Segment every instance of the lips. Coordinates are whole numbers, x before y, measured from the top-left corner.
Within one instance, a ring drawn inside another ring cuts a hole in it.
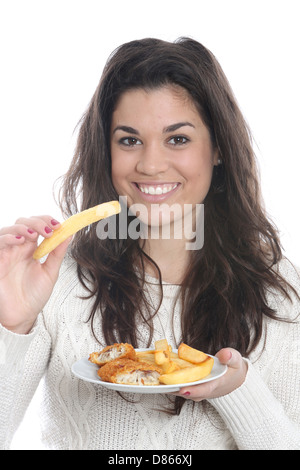
[[[180,183],[173,183],[153,184],[135,183],[137,187],[142,193],[152,195],[163,195],[168,193],[176,189],[179,184]]]

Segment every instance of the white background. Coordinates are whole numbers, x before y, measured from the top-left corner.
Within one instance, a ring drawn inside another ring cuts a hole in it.
[[[76,138],[75,127],[86,108],[98,83],[104,65],[110,53],[119,45],[129,40],[151,36],[172,41],[181,36],[189,36],[201,42],[215,54],[227,75],[238,101],[254,135],[261,174],[262,189],[268,212],[279,228],[286,253],[296,264],[300,265],[300,251],[298,247],[299,221],[299,173],[300,167],[299,132],[300,78],[299,55],[300,36],[299,19],[299,0],[153,0],[147,2],[111,0],[0,0],[0,42],[1,46],[0,103],[0,142],[1,148],[0,197],[0,226],[13,224],[17,217],[46,213],[60,219],[60,213],[53,199],[53,184],[67,169],[73,153]],[[39,449],[40,445],[38,437],[38,421],[35,401],[14,440],[13,449]]]

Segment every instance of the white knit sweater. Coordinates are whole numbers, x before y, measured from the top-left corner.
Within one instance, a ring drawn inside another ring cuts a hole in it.
[[[89,312],[90,302],[79,298],[86,293],[77,279],[75,263],[67,259],[63,265],[60,276],[50,300],[37,322],[32,332],[27,335],[13,334],[0,325],[0,449],[8,449],[14,434],[40,381],[44,376],[44,395],[41,424],[43,441],[49,449],[148,449],[161,450],[216,449],[300,449],[300,324],[273,321],[266,318],[265,327],[267,331],[266,344],[262,342],[251,356],[246,380],[240,388],[221,398],[209,400],[205,411],[202,405],[187,399],[179,417],[159,411],[170,402],[165,394],[124,394],[126,400],[116,392],[81,380],[72,375],[71,366],[76,361],[99,349],[86,320]],[[170,323],[173,300],[178,287],[164,283],[164,301],[156,318],[154,341],[165,336],[171,344],[176,344]],[[300,304],[295,298],[293,304],[273,293],[269,295],[269,304],[277,309],[279,316],[294,320],[300,312]],[[300,293],[300,276],[289,263],[285,261],[280,266],[281,271]],[[158,285],[149,281],[147,289],[152,303],[158,302]],[[139,328],[141,347],[145,346],[148,332],[142,323]],[[180,312],[175,308],[175,331],[180,338]],[[96,328],[98,336],[102,334],[99,322]]]

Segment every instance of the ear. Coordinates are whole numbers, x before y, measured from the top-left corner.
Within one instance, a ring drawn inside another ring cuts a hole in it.
[[[219,150],[217,149],[215,149],[213,155],[213,164],[214,166],[218,166],[218,165],[222,164],[222,161],[220,157]]]

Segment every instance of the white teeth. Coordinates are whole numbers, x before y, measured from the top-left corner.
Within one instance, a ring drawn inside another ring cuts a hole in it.
[[[178,184],[177,183],[173,185],[153,186],[142,186],[138,185],[139,189],[144,193],[152,195],[158,195],[165,194],[176,188]]]

